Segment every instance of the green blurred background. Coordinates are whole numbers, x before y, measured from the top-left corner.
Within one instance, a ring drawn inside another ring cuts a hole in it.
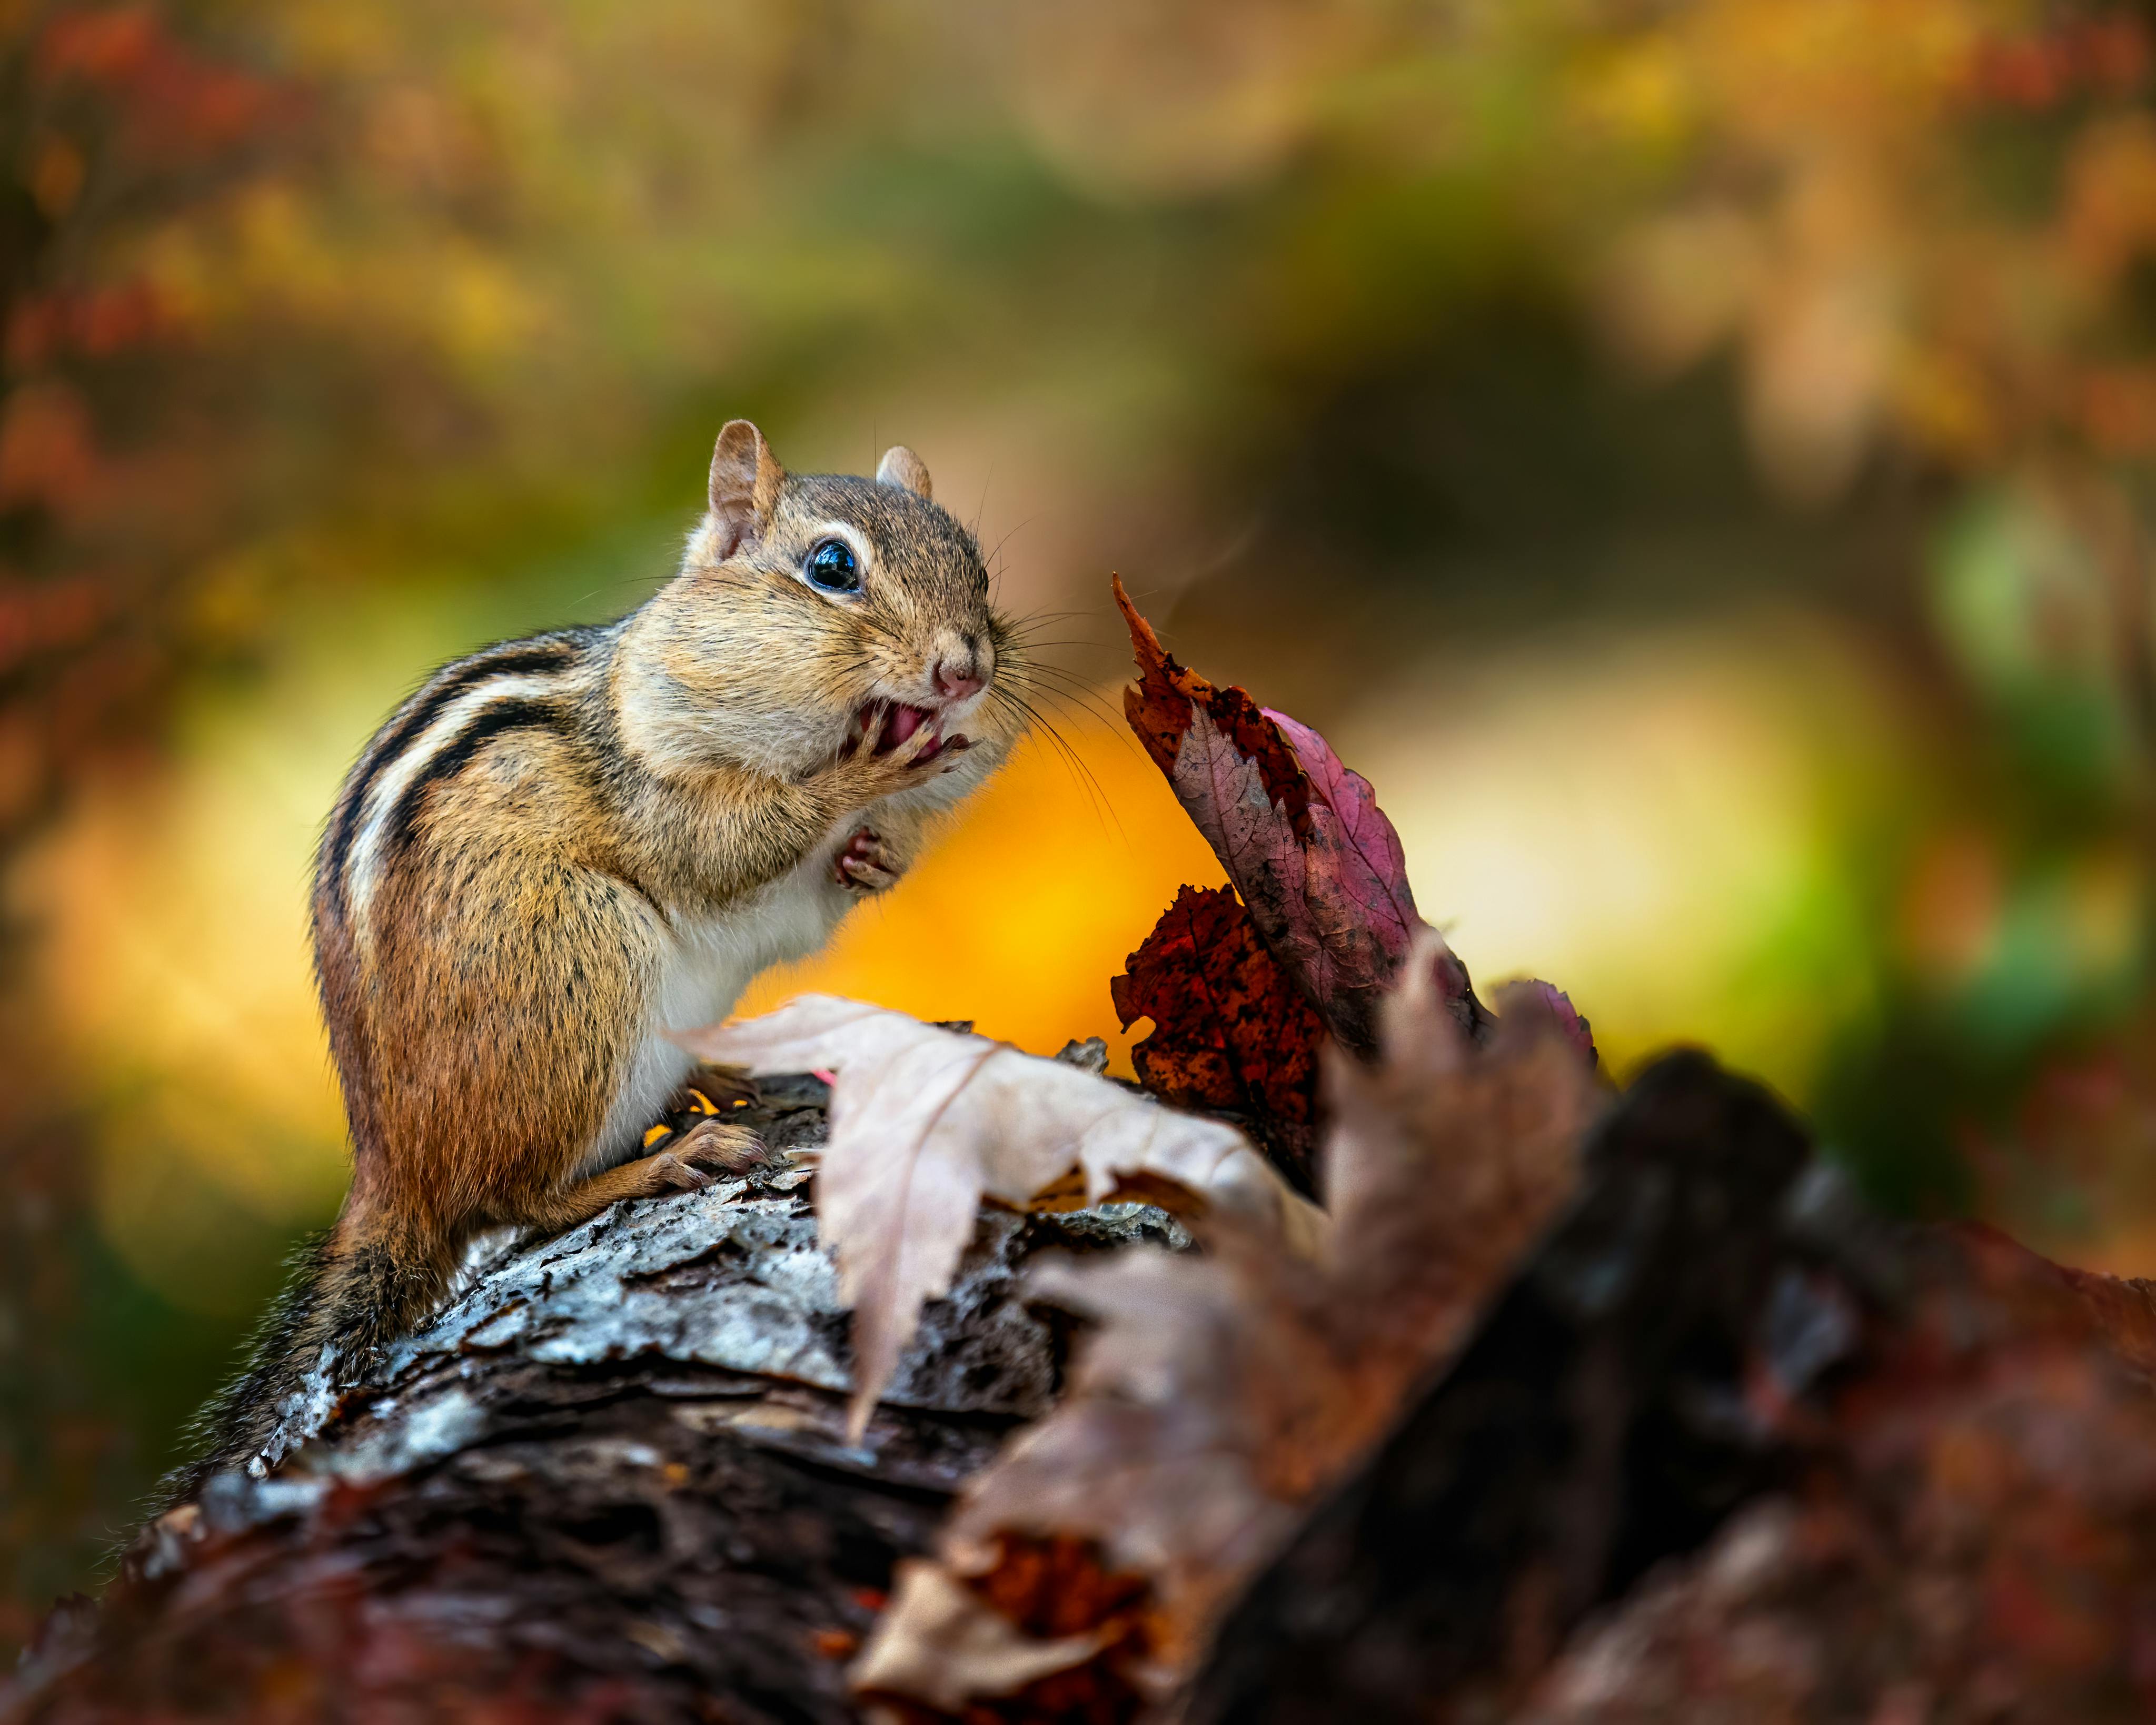
[[[2156,1082],[2149,1076],[2150,748],[2156,737],[2150,457],[2156,453],[2156,8],[2007,0],[179,0],[131,6],[0,0],[0,1645],[22,1640],[54,1594],[85,1584],[275,1280],[280,1253],[335,1209],[344,1149],[301,938],[306,857],[340,773],[375,723],[430,664],[490,637],[624,610],[666,577],[720,422],[753,415],[789,466],[862,470],[903,439],[993,548],[1007,608],[1045,618],[1071,699],[916,875],[762,1002],[811,980],[1047,1047],[1116,1029],[1105,984],[1180,881],[1219,877],[1143,759],[1100,716],[1125,664],[1105,584],[1118,568],[1182,657],[1320,726],[1375,783],[1405,839],[1419,901],[1484,980],[1530,970],[1571,989],[1620,1075],[1673,1039],[1703,1040],[1787,1092],[1885,1203],[1987,1216],[2074,1261],[2156,1271]]]

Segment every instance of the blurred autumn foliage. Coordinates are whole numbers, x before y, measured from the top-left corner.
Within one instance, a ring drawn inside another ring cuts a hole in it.
[[[7,702],[0,742],[0,832],[18,839],[89,749],[131,740],[154,719],[188,629],[184,602],[202,570],[241,530],[251,454],[225,441],[254,427],[203,424],[206,387],[244,390],[244,345],[219,341],[200,305],[149,265],[142,248],[155,229],[215,218],[271,152],[294,136],[296,94],[182,34],[154,12],[59,8],[14,20],[5,64],[9,179],[6,196],[4,417],[0,417],[0,495],[8,577],[0,628]]]
[[[281,1245],[335,1201],[339,1126],[305,989],[298,886],[311,824],[363,733],[425,665],[487,635],[621,610],[662,577],[719,419],[755,413],[795,466],[861,466],[893,434],[924,450],[942,495],[980,506],[1013,609],[1068,612],[1075,691],[1116,675],[1100,578],[1117,566],[1164,632],[1321,726],[1378,785],[1415,862],[1414,900],[1484,978],[1531,968],[1569,989],[1618,1073],[1672,1035],[1702,1038],[1793,1092],[1875,1194],[1908,1207],[1974,1209],[2070,1258],[2144,1270],[2156,1257],[2156,1099],[2148,1093],[2150,760],[2156,726],[2150,462],[2156,444],[2156,22],[2147,5],[2003,0],[1177,0],[416,4],[414,0],[0,4],[0,838],[11,860],[0,1076],[0,1640],[87,1568],[270,1281]],[[1119,1026],[1106,983],[1180,881],[1218,880],[1142,757],[1073,721],[1070,741],[1110,808],[1096,817],[1047,750],[1019,763],[954,842],[814,980],[1040,1045]]]

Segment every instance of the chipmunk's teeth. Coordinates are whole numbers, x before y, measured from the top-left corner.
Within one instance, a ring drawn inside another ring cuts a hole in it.
[[[878,754],[890,752],[909,739],[935,716],[927,709],[904,704],[894,704],[875,745]]]

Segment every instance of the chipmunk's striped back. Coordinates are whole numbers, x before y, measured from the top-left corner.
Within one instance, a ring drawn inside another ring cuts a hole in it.
[[[468,765],[491,739],[518,728],[568,729],[578,724],[593,653],[618,631],[618,626],[564,630],[494,644],[440,668],[387,721],[349,773],[326,826],[317,858],[316,915],[354,932],[363,930],[371,891],[383,867],[412,839],[415,821],[429,791]]]

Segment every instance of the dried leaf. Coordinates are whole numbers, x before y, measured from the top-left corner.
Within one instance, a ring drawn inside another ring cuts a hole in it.
[[[1149,1017],[1154,1030],[1131,1050],[1139,1078],[1151,1092],[1175,1106],[1245,1113],[1269,1140],[1265,1147],[1301,1189],[1312,1186],[1310,1154],[1322,1024],[1306,999],[1287,982],[1232,891],[1184,886],[1110,989],[1122,1027]]]
[[[1322,809],[1333,818],[1330,829],[1323,820],[1314,823],[1319,835],[1327,837],[1340,852],[1339,871],[1347,880],[1354,901],[1366,909],[1380,941],[1397,963],[1420,923],[1405,876],[1404,852],[1395,829],[1379,808],[1369,782],[1344,766],[1321,735],[1282,712],[1265,708],[1264,714],[1289,741]]]
[[[1502,1697],[1534,1671],[1573,1625],[1660,1558],[1689,1551],[1739,1497],[1804,1471],[1769,1441],[1766,1424],[1849,1361],[1861,1316],[1844,1290],[1813,1273],[1810,1249],[1789,1237],[1862,1239],[1805,1173],[1810,1148],[1801,1130],[1765,1091],[1687,1050],[1653,1065],[1587,1137],[1579,1193],[1560,1222],[1514,1264],[1454,1358],[1425,1378],[1374,1452],[1327,1494],[1217,1629],[1183,1716],[1199,1722],[1507,1717]],[[1501,1020],[1502,1041],[1536,1016],[1515,1009]],[[1537,1028],[1549,1044],[1565,1045],[1546,1017]],[[1678,1707],[1652,1717],[1702,1717]]]
[[[1546,981],[1534,979],[1516,985],[1509,995],[1515,1009],[1546,1012],[1591,1065],[1599,1064],[1599,1053],[1594,1043],[1590,1022],[1578,1012],[1568,994]]]
[[[973,1696],[1005,1696],[1049,1674],[1081,1665],[1099,1652],[1106,1639],[1098,1632],[1043,1640],[1025,1635],[1007,1618],[988,1607],[938,1565],[910,1559],[897,1566],[890,1615],[904,1619],[909,1629],[905,1637],[880,1636],[849,1676],[859,1691],[906,1695],[955,1713]]]
[[[1091,1203],[1148,1178],[1173,1184],[1270,1240],[1313,1250],[1324,1227],[1321,1213],[1291,1192],[1243,1137],[1222,1123],[1173,1111],[1069,1064],[1026,1055],[1005,1044],[924,1024],[906,1014],[833,997],[809,994],[759,1019],[692,1032],[675,1039],[702,1057],[766,1076],[824,1069],[836,1075],[817,1192],[820,1234],[839,1260],[842,1296],[855,1308],[855,1380],[851,1427],[858,1435],[916,1325],[921,1303],[948,1289],[984,1195],[1020,1207],[1075,1167],[1082,1172]]]
[[[1138,685],[1125,692],[1127,720],[1157,766],[1172,780],[1194,711],[1204,710],[1216,730],[1231,739],[1240,753],[1257,763],[1269,801],[1281,804],[1289,822],[1300,830],[1307,816],[1308,782],[1291,745],[1246,692],[1238,686],[1219,687],[1178,663],[1161,647],[1156,634],[1128,598],[1117,577],[1111,577],[1111,591],[1130,627],[1141,675]]]
[[[1294,1528],[1303,1507],[1379,1439],[1406,1394],[1465,1334],[1481,1305],[1573,1187],[1577,1146],[1600,1097],[1587,1066],[1548,1013],[1523,1010],[1505,1019],[1486,1048],[1464,1034],[1446,988],[1442,937],[1424,928],[1382,1016],[1383,1060],[1373,1069],[1334,1052],[1326,1063],[1337,1114],[1325,1163],[1336,1219],[1328,1249],[1317,1262],[1298,1262],[1235,1215],[1218,1211],[1200,1224],[1206,1255],[1122,1254],[1103,1263],[1045,1265],[1034,1274],[1034,1291],[1096,1321],[1062,1404],[1012,1444],[959,1503],[940,1550],[942,1566],[990,1609],[1014,1537],[1091,1541],[1106,1572],[1143,1575],[1152,1587],[1148,1631],[1091,1654],[1145,1693],[1163,1696],[1188,1671],[1224,1604]],[[921,1633],[901,1604],[880,1623],[871,1653]]]
[[[1377,1006],[1419,926],[1398,839],[1365,780],[1345,768],[1320,736],[1290,718],[1260,709],[1241,688],[1214,686],[1168,655],[1116,579],[1111,588],[1128,624],[1141,676],[1125,698],[1126,717],[1219,857],[1269,949],[1346,1048],[1364,1055],[1374,1050]],[[1468,993],[1460,1016],[1473,1029],[1481,1013]]]

